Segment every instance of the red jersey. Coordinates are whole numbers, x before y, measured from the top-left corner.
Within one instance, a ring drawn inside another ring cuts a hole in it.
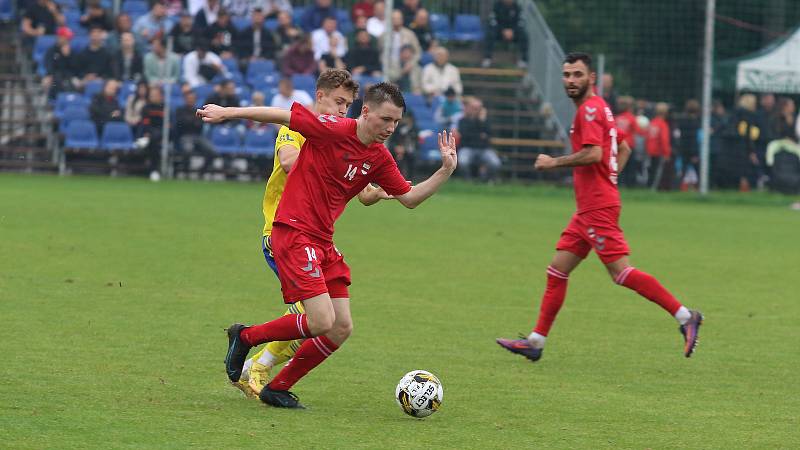
[[[616,125],[620,136],[624,135],[624,139],[630,148],[635,148],[635,135],[640,134],[637,121],[635,116],[631,111],[626,111],[616,116]]]
[[[660,117],[656,117],[651,120],[647,130],[646,141],[645,145],[647,153],[652,157],[662,157],[669,158],[671,155],[670,128],[665,119]]]
[[[602,147],[602,157],[600,162],[589,165],[573,167],[573,175],[578,214],[597,209],[621,205],[617,184],[618,169],[617,160],[617,131],[613,114],[607,104],[600,96],[594,95],[584,102],[577,110],[570,132],[570,138],[574,154],[580,151],[587,145]]]
[[[297,229],[328,242],[333,241],[334,223],[343,212],[348,202],[371,182],[378,184],[390,195],[402,195],[412,189],[400,172],[391,154],[385,146],[377,143],[366,146],[358,139],[356,132],[356,120],[328,115],[317,115],[298,103],[293,103],[289,128],[302,134],[306,139],[298,158],[288,176],[283,195],[278,207],[274,223],[280,223]]]

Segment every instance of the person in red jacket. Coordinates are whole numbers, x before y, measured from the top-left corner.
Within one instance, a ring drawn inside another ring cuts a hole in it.
[[[633,110],[633,98],[629,96],[618,96],[616,106],[618,113],[615,118],[618,130],[626,143],[632,151],[632,155],[627,164],[627,169],[620,174],[620,185],[634,186],[641,168],[643,160],[641,148],[638,152],[636,141],[638,136],[640,140],[644,137],[644,133],[640,128]]]
[[[656,115],[650,123],[646,133],[646,142],[645,146],[649,159],[649,173],[648,180],[650,185],[653,189],[668,190],[671,188],[672,180],[672,155],[670,129],[667,119],[669,108],[666,103],[658,103],[655,110]]]

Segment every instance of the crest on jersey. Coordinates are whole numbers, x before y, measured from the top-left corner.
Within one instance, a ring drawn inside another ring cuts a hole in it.
[[[369,163],[365,162],[362,166],[361,173],[362,175],[366,175],[371,167],[371,166]]]
[[[588,121],[592,121],[596,118],[596,114],[597,108],[595,107],[591,107],[587,106],[585,107],[586,113],[584,116],[585,120]]]

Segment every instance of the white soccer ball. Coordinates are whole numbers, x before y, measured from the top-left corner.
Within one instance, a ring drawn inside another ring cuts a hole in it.
[[[414,370],[403,376],[397,385],[395,393],[395,399],[403,411],[408,415],[419,418],[427,417],[435,412],[440,408],[443,398],[443,388],[439,379],[434,375],[429,372],[422,370]]]

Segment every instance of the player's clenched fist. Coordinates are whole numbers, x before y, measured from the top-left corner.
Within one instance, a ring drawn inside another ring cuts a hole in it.
[[[453,172],[457,165],[457,158],[455,137],[453,133],[448,134],[446,130],[438,134],[438,143],[442,159],[442,167]]]
[[[208,104],[197,110],[196,114],[206,123],[219,123],[225,120],[225,108],[218,105],[212,104]]]
[[[555,167],[555,162],[554,158],[544,154],[539,154],[535,162],[535,170],[544,170],[551,169]]]

